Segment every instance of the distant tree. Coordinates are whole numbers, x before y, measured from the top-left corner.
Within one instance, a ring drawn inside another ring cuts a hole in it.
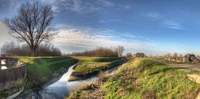
[[[40,56],[61,56],[62,54],[59,48],[57,48],[52,45],[48,43],[44,43],[46,44],[41,44],[38,49],[37,51],[37,55]]]
[[[174,53],[173,57],[178,57],[178,53]]]
[[[26,3],[21,5],[18,12],[17,16],[14,17],[10,19],[5,19],[5,22],[6,24],[9,28],[11,30],[10,35],[14,37],[20,41],[25,42],[26,42],[31,50],[32,55],[33,57],[36,53],[36,51],[40,44],[44,41],[48,41],[51,37],[55,35],[55,32],[49,31],[52,29],[49,27],[52,22],[53,18],[53,14],[52,6],[50,5],[46,5],[42,4],[39,2],[34,2],[32,3]]]
[[[17,45],[13,42],[9,42],[11,43],[6,43],[2,46],[1,50],[1,54],[17,55],[22,56],[29,56],[32,54],[30,53],[31,51],[29,47],[30,46],[24,45]],[[46,44],[40,44],[40,45],[37,50],[36,53],[37,56],[61,56],[62,54],[59,48],[57,48],[52,45],[48,43],[44,43]]]
[[[118,57],[121,57],[124,50],[124,47],[123,46],[119,46],[116,48],[117,54],[118,52]]]
[[[128,58],[129,58],[133,57],[131,53],[127,53],[126,56]]]
[[[114,50],[107,48],[99,47],[101,48],[98,48],[94,50],[87,51],[81,52],[74,52],[70,55],[75,56],[89,56],[104,57],[117,57],[118,55],[117,51],[115,50]]]
[[[164,56],[169,57],[172,55],[169,53]]]

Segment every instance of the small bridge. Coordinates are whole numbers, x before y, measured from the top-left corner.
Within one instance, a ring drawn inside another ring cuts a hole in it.
[[[27,65],[24,63],[20,63],[18,59],[13,57],[0,57],[0,91],[2,91],[6,89],[7,91],[7,89],[10,90],[8,89],[13,88],[23,83],[24,78],[26,77],[27,71]]]

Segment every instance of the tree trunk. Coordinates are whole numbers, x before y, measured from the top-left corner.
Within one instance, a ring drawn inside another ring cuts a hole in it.
[[[35,51],[31,49],[31,56],[36,56],[36,52]]]
[[[36,47],[32,46],[34,47],[31,47],[31,56],[36,56]]]

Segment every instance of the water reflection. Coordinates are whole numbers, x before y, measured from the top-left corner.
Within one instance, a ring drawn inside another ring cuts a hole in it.
[[[61,97],[63,98],[69,95],[69,93],[83,85],[87,83],[89,83],[97,80],[97,76],[91,78],[86,80],[78,81],[74,81],[68,82],[68,80],[71,74],[74,70],[73,69],[74,66],[71,66],[68,71],[68,72],[63,75],[60,80],[52,84],[45,88],[44,89],[45,91],[49,93],[53,93],[59,96],[63,96]]]
[[[71,66],[68,70],[68,72],[63,75],[58,81],[44,88],[37,91],[32,92],[29,94],[25,96],[21,97],[21,99],[28,99],[26,98],[33,99],[63,99],[68,96],[71,92],[83,85],[89,83],[96,81],[98,79],[97,75],[85,80],[79,81],[74,81],[68,82],[68,80],[72,72],[74,71],[73,68],[76,65]],[[116,70],[119,66],[109,70],[110,73]]]

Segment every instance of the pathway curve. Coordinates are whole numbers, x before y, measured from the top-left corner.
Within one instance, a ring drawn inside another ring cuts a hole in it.
[[[187,69],[200,71],[200,63],[199,65],[197,64],[183,64],[171,62],[163,60],[156,60],[154,61],[159,62],[167,65],[172,66],[176,68]]]

